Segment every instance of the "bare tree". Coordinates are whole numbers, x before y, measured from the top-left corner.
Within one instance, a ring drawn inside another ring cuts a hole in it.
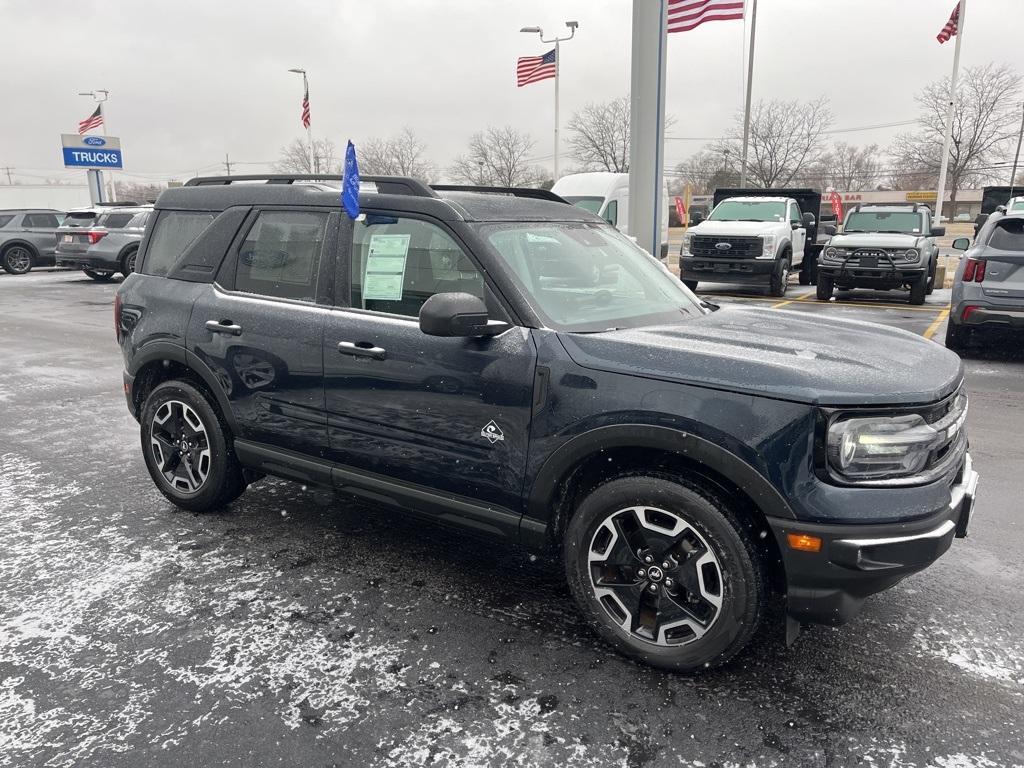
[[[752,110],[747,168],[749,182],[754,186],[767,187],[786,186],[805,172],[824,154],[824,134],[833,120],[827,97],[822,97],[808,102],[774,100],[758,102]],[[738,115],[728,138],[715,144],[713,150],[721,153],[728,148],[732,157],[740,159],[743,128],[743,115]]]
[[[408,176],[430,182],[437,181],[437,169],[426,157],[426,145],[411,128],[405,127],[398,135],[388,138],[375,138],[365,141],[357,148],[361,172],[370,175],[391,175]]]
[[[140,203],[153,202],[166,187],[164,183],[143,183],[120,181],[113,182],[116,199],[120,201],[127,201]]]
[[[875,188],[880,178],[881,166],[879,161],[880,151],[877,143],[860,147],[843,142],[836,142],[828,153],[822,157],[822,174],[818,182],[822,188],[829,187],[844,191],[861,191]]]
[[[529,135],[518,131],[511,126],[501,127],[490,127],[473,135],[467,152],[457,158],[450,170],[451,175],[469,184],[512,187],[521,186],[539,186],[547,176],[543,170],[530,162],[529,156],[535,144]]]
[[[603,103],[589,103],[571,117],[567,126],[571,134],[568,142],[571,149],[572,156],[588,170],[602,170],[614,172],[628,172],[630,155],[630,101],[628,95]]]
[[[737,186],[739,179],[736,158],[731,157],[731,151],[723,147],[702,149],[676,166],[675,175],[683,185],[690,184],[695,194],[704,195],[711,194],[719,187]]]
[[[967,68],[958,82],[958,96],[952,123],[952,134],[947,175],[947,186],[955,203],[958,191],[967,185],[994,178],[994,165],[1016,134],[1015,129],[1019,117],[1017,98],[1021,83],[1021,76],[1009,66],[989,64]],[[930,83],[916,99],[921,111],[916,132],[899,135],[893,143],[890,153],[901,176],[937,183],[941,161],[948,102],[949,78]]]
[[[336,145],[329,139],[313,139],[314,154],[311,159],[309,142],[302,139],[296,139],[280,151],[279,159],[275,164],[275,170],[280,173],[315,174],[339,174],[341,170],[341,163],[337,155]]]

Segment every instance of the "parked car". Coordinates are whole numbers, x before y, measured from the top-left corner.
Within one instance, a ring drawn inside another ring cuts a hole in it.
[[[58,229],[65,213],[50,209],[14,209],[0,211],[0,264],[6,272],[16,275],[24,274],[38,266],[53,266]]]
[[[954,277],[951,301],[951,309],[946,332],[946,346],[958,352],[965,350],[978,335],[997,329],[1008,331],[1024,340],[1024,211],[1005,212],[997,211],[989,216],[972,247],[968,238],[957,238],[953,243],[954,248],[965,251]]]
[[[76,225],[63,228],[60,232],[56,252],[56,266],[80,269],[96,281],[108,281],[118,272],[126,276],[134,271],[135,259],[145,230],[145,226],[152,209],[150,205],[119,208],[109,208],[99,211],[88,227],[79,226],[83,216],[76,221]]]
[[[831,237],[819,256],[816,296],[819,301],[829,301],[836,287],[841,289],[868,288],[875,290],[908,289],[910,304],[920,305],[934,289],[939,249],[935,238],[945,234],[945,228],[933,226],[930,208],[913,203],[904,205],[858,205],[847,213],[842,232]]]
[[[355,222],[339,210],[337,193],[291,183],[294,177],[195,179],[159,197],[137,263],[116,294],[113,320],[123,356],[126,406],[140,423],[143,458],[155,485],[174,505],[199,512],[222,508],[265,474],[317,483],[560,560],[582,616],[621,652],[663,668],[693,670],[727,661],[753,637],[773,595],[785,595],[788,637],[804,622],[841,623],[857,613],[865,598],[930,565],[969,529],[977,481],[967,446],[963,367],[957,355],[915,334],[865,323],[741,306],[717,308],[696,298],[663,265],[598,216],[538,190],[502,190],[500,195],[434,189],[410,178],[370,177],[378,192],[360,194],[362,216]]]
[[[821,194],[810,189],[717,189],[714,196],[714,208],[706,220],[690,228],[683,238],[679,261],[681,280],[693,291],[701,281],[765,286],[773,296],[785,296],[791,272],[798,272],[801,285],[813,284],[815,278],[814,263],[818,249],[817,240],[818,223],[816,217],[821,205]]]
[[[555,182],[551,191],[563,199],[601,217],[625,234],[631,234],[628,230],[629,190],[629,174],[602,171],[571,174],[562,177]],[[670,210],[675,207],[670,204],[667,182],[663,182],[661,221],[661,240],[659,256],[664,259],[668,253]]]

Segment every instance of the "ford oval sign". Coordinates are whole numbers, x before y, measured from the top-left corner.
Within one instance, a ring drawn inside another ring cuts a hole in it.
[[[105,139],[97,136],[88,136],[83,139],[84,143],[90,146],[103,146],[107,143]]]
[[[715,249],[722,251],[726,251],[731,249],[731,244],[727,242],[720,242],[715,245]]]

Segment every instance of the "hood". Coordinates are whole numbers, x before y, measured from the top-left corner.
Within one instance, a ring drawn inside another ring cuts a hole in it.
[[[907,249],[917,246],[920,236],[909,234],[858,233],[838,234],[831,237],[828,245],[839,248],[876,248]]]
[[[757,235],[767,232],[771,232],[778,228],[790,228],[786,222],[715,221],[704,221],[688,230],[695,235]]]
[[[935,343],[908,332],[861,321],[835,319],[816,314],[813,318],[793,311],[737,307],[726,307],[700,318],[676,324],[590,334],[559,334],[563,344],[574,361],[582,367],[613,372],[625,372],[648,377],[823,406],[924,404],[934,402],[954,391],[963,379],[960,357]]]

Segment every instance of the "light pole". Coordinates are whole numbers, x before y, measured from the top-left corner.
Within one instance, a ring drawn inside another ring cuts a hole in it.
[[[553,163],[554,167],[554,181],[558,181],[559,175],[560,134],[559,119],[559,88],[560,56],[560,43],[572,39],[579,25],[577,21],[566,21],[565,26],[570,29],[570,34],[565,37],[555,37],[551,39],[545,39],[542,28],[537,26],[522,27],[520,32],[527,33],[536,33],[540,36],[541,42],[546,44],[554,42],[555,46],[555,81],[554,85],[555,97],[554,157]]]
[[[309,93],[307,73],[305,69],[299,68],[289,68],[289,72],[302,75],[304,99],[303,104],[303,115],[309,107]],[[317,173],[315,158],[315,152],[311,130],[311,119],[306,123],[307,139],[309,147],[310,167],[310,173],[313,174]]]
[[[1010,185],[1010,198],[1014,196],[1014,190],[1021,150],[1022,142],[1024,142],[1024,102],[1021,103],[1022,113],[1021,126],[1015,155],[1012,167]]]
[[[105,202],[106,193],[104,189],[103,172],[97,169],[87,169],[87,175],[91,200],[94,204]],[[79,92],[78,95],[91,97],[98,105],[102,105],[109,99],[109,91],[105,89],[97,89],[89,92]],[[107,136],[111,135],[107,115],[101,111],[103,118],[103,133]],[[111,177],[111,199],[115,198],[116,194],[113,188],[113,181]]]

